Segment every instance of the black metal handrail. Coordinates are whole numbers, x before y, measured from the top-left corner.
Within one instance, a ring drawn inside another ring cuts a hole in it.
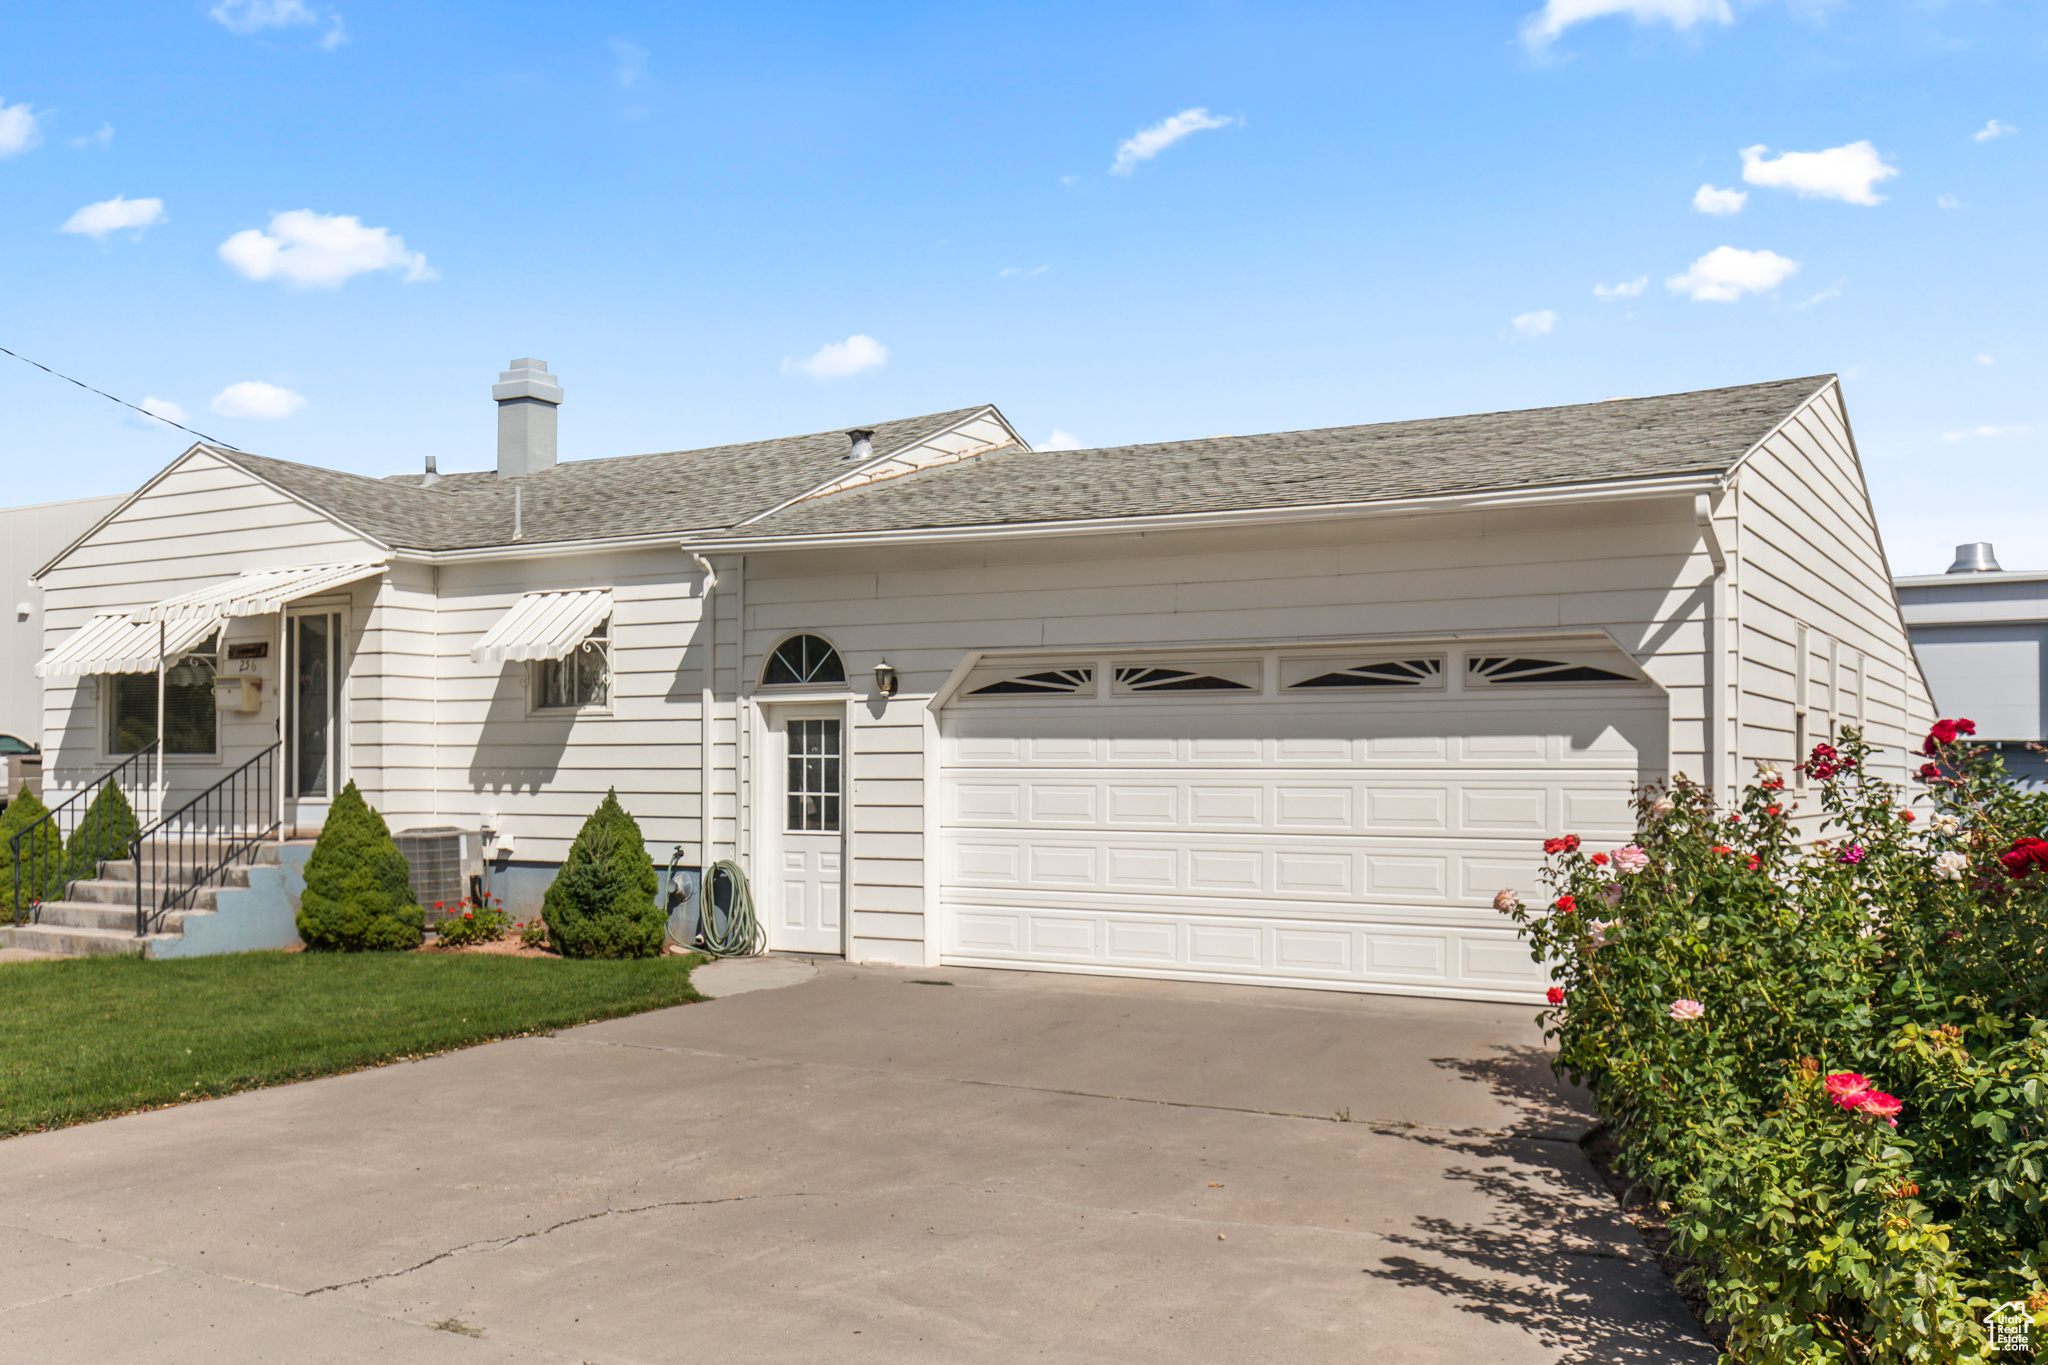
[[[196,797],[136,836],[131,847],[135,875],[136,935],[142,937],[172,909],[188,907],[200,889],[224,876],[225,870],[280,827],[276,797],[279,755],[283,746],[281,741],[272,744]],[[158,892],[154,906],[148,905],[150,888]]]
[[[119,828],[97,799],[110,784],[132,796],[155,789],[160,740],[152,740],[141,749],[14,834],[8,848],[11,877],[9,919],[19,925],[26,907],[66,896],[72,882],[97,875],[100,864],[127,848],[141,819],[130,805],[130,822]]]

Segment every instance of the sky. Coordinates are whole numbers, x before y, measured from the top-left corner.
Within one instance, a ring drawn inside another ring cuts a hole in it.
[[[2048,569],[2048,331],[2048,6],[1985,0],[1527,0],[1452,4],[1162,3],[401,5],[362,0],[73,1],[11,10],[0,50],[0,346],[241,449],[368,474],[490,468],[496,435],[488,387],[513,357],[541,357],[562,382],[561,457],[611,457],[824,430],[992,402],[1037,446],[1100,446],[1536,407],[1839,372],[1894,572],[1940,573],[1959,541],[1992,540],[2005,567]],[[0,504],[131,491],[185,448],[192,436],[0,355]]]

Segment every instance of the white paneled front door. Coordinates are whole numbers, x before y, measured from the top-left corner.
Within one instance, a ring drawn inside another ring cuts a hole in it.
[[[767,775],[766,812],[772,835],[764,872],[760,910],[771,950],[841,954],[842,950],[843,852],[845,722],[843,707],[823,708],[775,707],[770,714],[771,761]]]

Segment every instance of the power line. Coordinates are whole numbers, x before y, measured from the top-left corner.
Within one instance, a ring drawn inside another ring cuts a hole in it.
[[[0,347],[0,354],[5,354],[117,404],[131,409],[155,421],[164,423],[186,431],[204,441],[231,450],[239,450],[239,448],[131,403],[100,390],[4,347]]]

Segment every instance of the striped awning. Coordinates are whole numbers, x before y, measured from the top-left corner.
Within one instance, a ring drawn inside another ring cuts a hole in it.
[[[294,600],[385,573],[387,565],[382,562],[358,562],[248,571],[212,586],[170,598],[134,614],[137,621],[220,620],[229,617],[273,614]]]
[[[180,620],[163,624],[137,622],[126,612],[96,614],[90,621],[34,667],[37,677],[81,676],[116,673],[156,672],[160,658],[173,663],[216,631],[219,623],[212,618]]]
[[[499,664],[509,660],[562,659],[579,646],[596,626],[612,613],[613,595],[608,588],[527,593],[469,650],[473,662]]]

